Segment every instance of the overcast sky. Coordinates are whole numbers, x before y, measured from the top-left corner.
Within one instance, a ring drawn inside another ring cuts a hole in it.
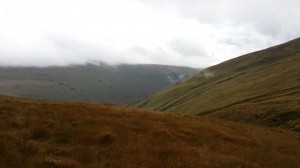
[[[127,63],[149,63],[199,67],[207,67],[237,56],[284,42],[300,36],[300,0],[162,0],[158,1],[152,0],[28,0],[0,0],[0,66],[43,66],[77,64],[102,61],[110,64]]]

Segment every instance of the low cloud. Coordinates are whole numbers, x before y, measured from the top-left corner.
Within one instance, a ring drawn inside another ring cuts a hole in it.
[[[208,79],[214,77],[214,74],[208,70],[204,70],[203,72],[206,79],[207,78]]]
[[[186,39],[174,39],[170,44],[171,49],[177,52],[181,55],[187,57],[205,57],[209,54],[207,54],[205,48],[200,45],[202,43],[198,42],[200,41],[196,42]]]
[[[110,64],[133,63],[165,64],[196,67],[206,67],[246,53],[275,45],[300,36],[300,13],[298,9],[300,2],[296,0],[268,0],[262,1],[256,0],[250,1],[228,0],[221,1],[217,0],[188,0],[184,1],[178,0],[153,1],[147,0],[119,0],[103,1],[85,0],[71,1],[67,0],[55,1],[47,1],[31,0],[25,1],[12,0],[0,2],[0,66],[47,66],[56,65],[61,66],[73,64],[84,64],[88,62],[104,62]]]

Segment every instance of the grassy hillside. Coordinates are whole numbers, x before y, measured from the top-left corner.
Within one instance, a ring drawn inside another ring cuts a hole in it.
[[[243,121],[252,121],[255,117],[257,122],[267,125],[264,120],[270,120],[275,114],[271,111],[277,111],[275,115],[289,115],[294,116],[278,121],[274,121],[276,126],[291,127],[296,130],[300,125],[300,103],[299,99],[300,89],[300,39],[296,39],[284,44],[260,51],[248,54],[222,63],[208,68],[192,78],[158,93],[143,100],[133,103],[132,106],[143,108],[162,111],[170,111],[185,114],[206,115],[208,114],[228,119],[239,120],[238,118],[243,114],[247,114],[247,116],[243,115]],[[223,111],[218,114],[214,114],[218,111]],[[232,109],[236,112],[231,113]],[[293,123],[289,123],[291,119]],[[287,104],[283,102],[290,102]]]
[[[278,126],[283,128],[295,130],[300,132],[300,95],[294,95],[292,96],[284,96],[276,98],[254,102],[244,103],[222,109],[210,114],[212,116],[221,118],[233,121],[241,121],[249,123],[253,123],[263,125],[274,127],[278,127]]]
[[[150,167],[182,168],[187,167],[203,167],[230,168],[234,167],[253,168],[265,167],[276,168],[297,167],[300,163],[300,134],[284,130],[267,128],[230,122],[215,118],[203,117],[182,116],[166,113],[150,112],[109,105],[100,105],[88,103],[71,103],[48,101],[38,101],[8,97],[0,97],[0,167],[28,168],[37,167],[54,168],[109,167]]]
[[[0,68],[0,94],[5,95],[9,95],[30,98],[56,100],[78,101],[123,104],[148,96],[189,76],[195,74],[198,70],[190,68],[158,65],[127,65],[111,66],[103,64],[99,65],[88,64],[80,66],[58,67],[36,68]]]

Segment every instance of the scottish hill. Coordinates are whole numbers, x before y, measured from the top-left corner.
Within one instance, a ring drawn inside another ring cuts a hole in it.
[[[46,67],[42,68],[32,67],[4,67],[0,68],[0,94],[29,98],[40,99],[73,101],[96,102],[104,103],[123,104],[148,96],[168,86],[175,84],[185,78],[195,74],[200,70],[185,67],[181,67],[157,65],[127,65],[125,64],[112,66],[104,64],[88,64],[84,65],[78,65],[62,67]]]
[[[300,130],[300,39],[296,39],[286,43],[266,49],[238,57],[208,68],[199,73],[193,77],[178,84],[170,87],[147,98],[133,103],[132,106],[142,108],[154,110],[174,112],[183,114],[202,115],[209,115],[235,121],[239,121],[286,128],[296,130]]]

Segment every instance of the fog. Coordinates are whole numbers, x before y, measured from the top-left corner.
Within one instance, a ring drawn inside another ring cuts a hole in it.
[[[167,0],[161,1],[139,0],[112,0],[108,1],[86,0],[29,0],[25,1],[19,0],[1,0],[0,5],[0,66],[61,66],[73,64],[84,64],[88,62],[102,62],[113,65],[122,63],[137,64],[163,64],[195,67],[199,68],[216,64],[239,55],[269,47],[292,39],[300,36],[300,13],[298,9],[300,2],[296,0],[266,0],[262,1],[254,0],[250,1],[236,0]]]

